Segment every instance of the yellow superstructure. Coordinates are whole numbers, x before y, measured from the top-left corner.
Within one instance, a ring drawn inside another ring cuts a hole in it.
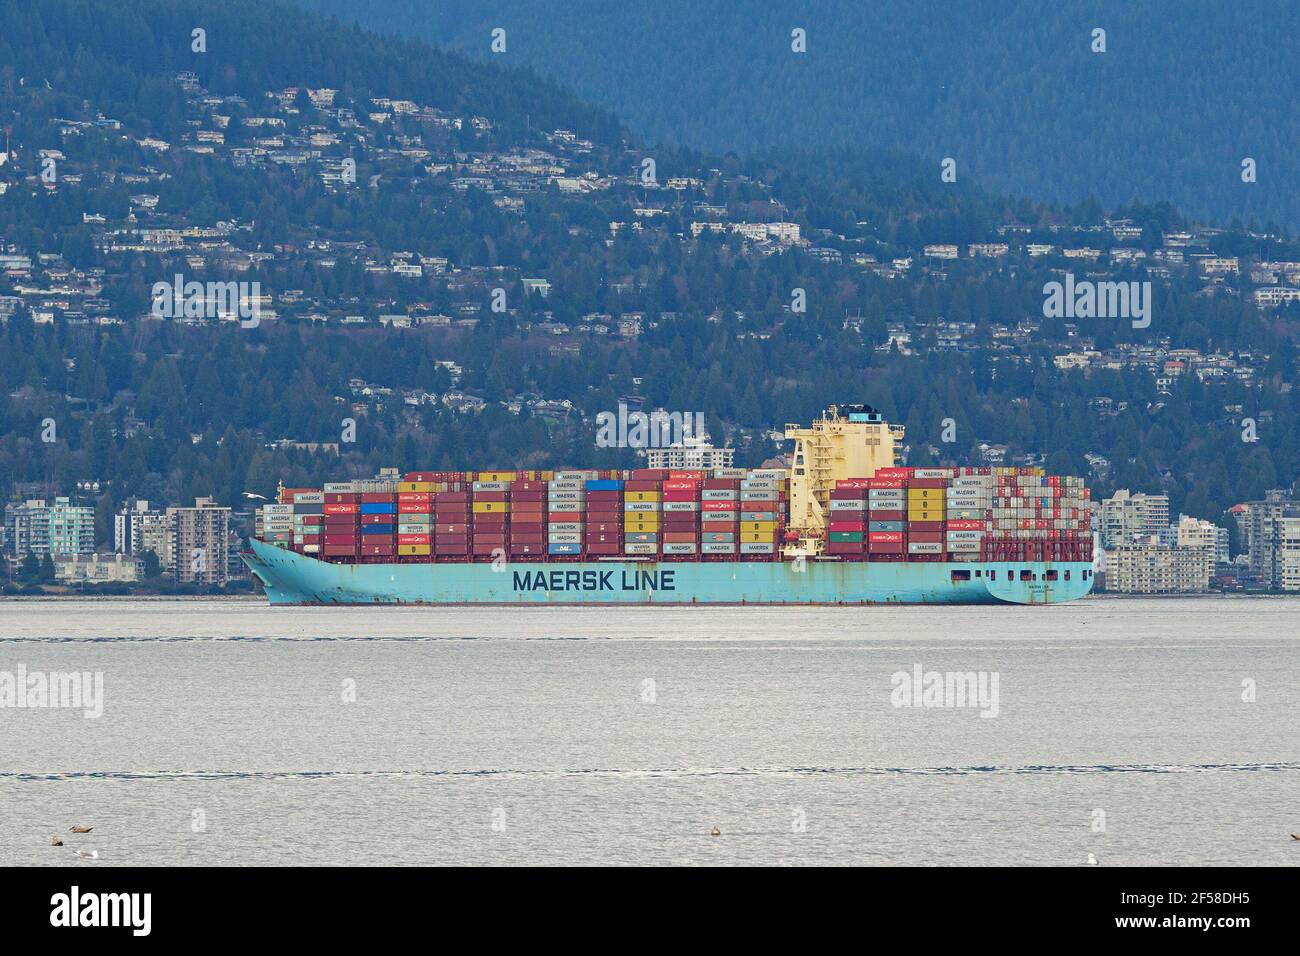
[[[800,531],[801,538],[819,539],[825,531],[831,491],[836,481],[849,478],[871,478],[879,468],[896,466],[904,433],[903,427],[886,423],[878,412],[866,405],[851,405],[846,407],[831,406],[809,426],[786,424],[785,439],[795,441],[791,468],[789,529]]]

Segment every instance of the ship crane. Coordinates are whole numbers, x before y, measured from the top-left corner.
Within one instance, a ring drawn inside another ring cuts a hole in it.
[[[863,403],[843,406],[831,405],[808,427],[797,424],[786,424],[784,437],[795,442],[790,473],[790,515],[784,555],[791,558],[815,557],[824,552],[830,496],[836,481],[851,478],[872,478],[878,469],[898,465],[905,431],[902,426],[887,424],[877,410]]]

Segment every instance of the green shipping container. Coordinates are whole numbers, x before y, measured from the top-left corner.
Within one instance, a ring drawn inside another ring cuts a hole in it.
[[[860,543],[864,541],[864,532],[829,532],[829,540],[832,542],[849,542]]]

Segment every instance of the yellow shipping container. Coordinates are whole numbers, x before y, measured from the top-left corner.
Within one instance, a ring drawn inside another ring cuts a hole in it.
[[[741,522],[741,532],[768,533],[774,533],[778,524],[775,521],[765,520],[763,521],[745,521]]]
[[[624,502],[656,502],[661,500],[661,492],[657,491],[629,491],[624,493]]]
[[[750,532],[742,531],[741,536],[741,543],[773,543],[776,537],[774,532]]]
[[[931,488],[921,488],[917,489],[908,488],[908,501],[933,499],[942,500],[945,498],[945,489]]]
[[[479,502],[475,501],[472,506],[473,513],[505,513],[509,511],[509,502],[497,502],[489,501]]]
[[[660,520],[656,517],[639,520],[633,520],[629,518],[624,521],[624,529],[625,533],[638,532],[651,532],[658,531],[661,526]]]
[[[476,480],[482,482],[513,482],[516,478],[516,472],[479,472]]]
[[[432,554],[432,545],[397,545],[399,556],[425,556]]]
[[[941,510],[922,510],[909,508],[908,513],[908,522],[927,521],[944,521],[944,512]]]
[[[436,491],[435,484],[431,482],[400,482],[398,488],[399,493],[419,493]]]

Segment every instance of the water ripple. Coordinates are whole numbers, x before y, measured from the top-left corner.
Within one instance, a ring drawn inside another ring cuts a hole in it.
[[[0,771],[0,779],[20,782],[65,781],[88,779],[123,780],[274,780],[352,778],[484,778],[585,777],[634,778],[681,778],[719,776],[796,777],[812,775],[881,776],[897,775],[916,776],[1123,774],[1231,773],[1300,771],[1300,762],[1267,762],[1261,763],[1189,764],[1051,765],[942,767],[734,767],[633,769],[621,768],[406,770],[197,771],[193,770],[30,772]]]

